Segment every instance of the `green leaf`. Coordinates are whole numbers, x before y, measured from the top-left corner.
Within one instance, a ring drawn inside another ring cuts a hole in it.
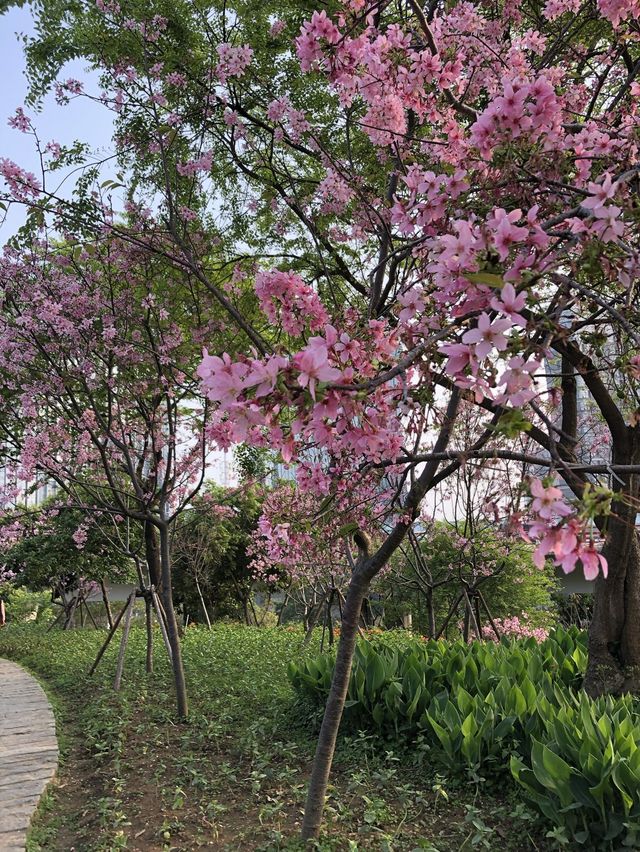
[[[503,288],[505,283],[502,276],[492,273],[484,271],[481,271],[476,273],[465,273],[464,277],[472,283],[482,284],[499,289]]]
[[[464,738],[470,738],[474,736],[477,732],[478,728],[475,717],[472,712],[468,714],[462,723],[461,728],[461,732]]]

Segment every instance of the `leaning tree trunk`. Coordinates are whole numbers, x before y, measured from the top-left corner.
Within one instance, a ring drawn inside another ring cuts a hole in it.
[[[313,765],[302,827],[302,840],[312,842],[319,836],[323,808],[338,731],[341,720],[348,688],[362,605],[373,579],[383,568],[402,543],[410,528],[406,519],[415,520],[421,501],[431,486],[438,468],[439,461],[430,461],[413,483],[404,501],[403,515],[374,554],[370,539],[363,531],[359,531],[353,536],[359,555],[351,577],[342,613],[342,626],[331,687],[327,701]],[[446,449],[453,426],[461,397],[460,390],[456,388],[452,392],[433,452],[434,456]]]
[[[589,629],[588,651],[589,657],[583,688],[593,697],[607,693],[640,692],[640,541],[636,527],[636,519],[640,478],[637,474],[623,477],[607,523],[606,541],[602,551],[608,562],[608,578],[599,575],[595,582],[593,615]],[[640,437],[635,434],[636,430],[630,427],[628,445],[621,448],[614,446],[613,461],[619,464],[638,464],[640,457]]]
[[[186,720],[188,713],[188,704],[184,671],[182,659],[178,626],[173,601],[171,570],[172,572],[169,533],[167,526],[163,524],[160,528],[160,557],[162,584],[162,599],[165,613],[168,638],[172,653],[172,667],[176,692],[178,715],[180,719]]]
[[[341,630],[332,682],[324,713],[322,724],[317,744],[307,798],[302,831],[302,840],[307,841],[316,838],[319,834],[326,791],[340,724],[349,684],[353,658],[358,632],[361,608],[370,582],[356,569],[349,584],[342,615]]]

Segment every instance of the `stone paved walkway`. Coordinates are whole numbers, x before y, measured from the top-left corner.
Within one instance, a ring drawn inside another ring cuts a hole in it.
[[[16,664],[0,657],[0,852],[22,852],[25,848],[26,833],[33,813],[44,790],[56,771],[58,753],[53,714],[45,693],[34,678]]]

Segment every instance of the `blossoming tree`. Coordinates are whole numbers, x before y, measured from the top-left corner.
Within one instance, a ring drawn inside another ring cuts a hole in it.
[[[161,595],[173,662],[179,714],[186,717],[187,703],[172,593],[170,532],[174,520],[198,491],[205,476],[210,450],[203,433],[208,403],[199,395],[196,369],[201,341],[216,331],[215,309],[191,281],[173,276],[160,259],[112,237],[78,246],[77,235],[67,232],[65,241],[46,240],[43,233],[29,245],[23,242],[19,250],[7,248],[0,263],[0,340],[2,460],[7,475],[2,502],[9,512],[22,483],[57,482],[63,504],[86,512],[87,518],[74,535],[76,547],[83,548],[96,511],[112,521],[114,538],[130,523],[137,524],[145,546],[149,581]]]
[[[640,480],[637,185],[638,0],[460,3],[345,0],[326,10],[279,19],[249,3],[199,8],[177,4],[173,15],[149,5],[143,20],[129,4],[99,0],[99,38],[81,46],[104,72],[105,100],[117,111],[121,158],[153,200],[166,240],[160,247],[142,233],[136,240],[201,281],[209,281],[205,247],[214,234],[235,267],[228,290],[210,289],[218,303],[251,343],[245,352],[206,351],[198,373],[213,411],[206,437],[224,447],[238,441],[275,448],[285,461],[310,463],[316,491],[339,511],[358,548],[345,602],[338,656],[312,774],[302,836],[316,837],[348,683],[360,609],[370,583],[405,539],[427,493],[470,458],[499,457],[549,469],[550,480],[532,477],[530,515],[521,518],[540,561],[551,555],[567,572],[580,566],[597,585],[586,686],[592,692],[637,688],[640,659],[640,554],[635,526]],[[612,447],[610,463],[581,458],[578,392],[583,384]],[[63,203],[17,165],[2,161],[8,196],[47,214]],[[453,426],[465,401],[486,410],[489,421],[470,441],[455,439]],[[247,274],[253,281],[263,318],[251,322],[238,310],[232,286]],[[384,494],[387,504],[375,543],[359,522],[359,506]],[[550,390],[545,379],[551,353],[562,362]],[[516,442],[521,431],[540,449],[525,452]],[[555,483],[560,477],[577,497],[572,506]],[[62,96],[75,95],[79,86],[72,80],[61,86]],[[594,528],[605,536],[599,553]],[[302,74],[287,74],[297,61]],[[184,46],[199,47],[185,59]]]

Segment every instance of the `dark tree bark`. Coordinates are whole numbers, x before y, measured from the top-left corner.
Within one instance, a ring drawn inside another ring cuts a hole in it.
[[[242,604],[244,620],[246,625],[249,626],[251,625],[251,618],[249,612],[248,601],[246,598],[242,598]]]
[[[429,638],[435,637],[436,629],[435,612],[433,598],[433,591],[430,587],[425,595],[428,620],[428,632]]]
[[[148,519],[144,524],[145,552],[146,560],[149,572],[150,584],[155,587],[159,594],[162,594],[162,577],[160,552],[158,544],[158,535],[155,527]]]
[[[599,575],[595,583],[593,616],[589,629],[589,660],[583,688],[593,697],[607,693],[640,692],[640,543],[636,526],[636,518],[640,488],[640,475],[621,476],[622,483],[617,481],[617,498],[613,503],[611,516],[607,519],[606,540],[602,552],[608,563],[608,578]],[[613,448],[613,462],[621,464],[638,464],[640,460],[640,435],[637,427],[629,427],[626,441],[615,442]]]
[[[348,588],[342,615],[341,632],[332,684],[325,708],[322,725],[317,744],[304,818],[302,833],[303,840],[309,840],[318,836],[328,781],[339,728],[347,693],[357,637],[361,607],[370,583],[363,571],[362,563],[354,572]],[[366,563],[368,549],[363,548],[362,553],[364,558],[358,561]]]
[[[172,654],[171,660],[173,672],[177,703],[178,715],[181,720],[186,720],[188,713],[188,703],[178,626],[173,602],[172,583],[172,572],[169,529],[164,523],[159,526],[160,540],[160,559],[162,583],[162,599],[165,615],[167,632]]]

